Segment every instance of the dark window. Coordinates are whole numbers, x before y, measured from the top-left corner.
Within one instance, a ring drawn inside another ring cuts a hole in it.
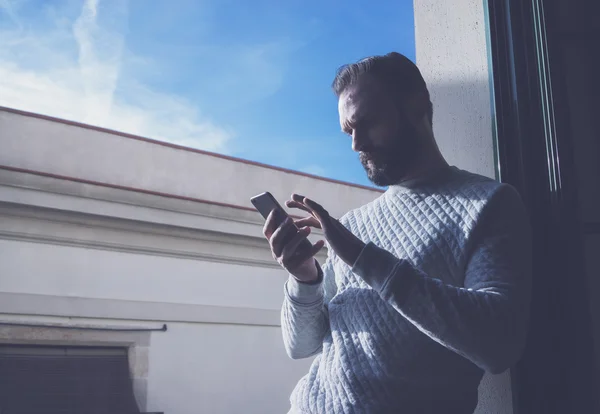
[[[0,413],[5,414],[128,414],[139,413],[133,392],[128,363],[127,348],[116,348],[28,346],[16,346],[0,345]]]

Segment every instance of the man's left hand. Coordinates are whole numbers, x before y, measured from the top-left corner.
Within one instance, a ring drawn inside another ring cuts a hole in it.
[[[335,218],[331,217],[327,211],[319,204],[303,196],[297,194],[293,194],[291,200],[287,201],[286,205],[291,208],[297,208],[309,213],[311,216],[298,220],[295,224],[300,227],[307,226],[322,229],[326,240],[338,256],[349,266],[353,266],[364,247],[365,243],[360,240]]]

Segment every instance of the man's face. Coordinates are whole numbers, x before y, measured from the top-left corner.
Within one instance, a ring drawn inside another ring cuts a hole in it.
[[[379,81],[366,75],[361,78],[357,83],[347,88],[339,97],[338,108],[342,130],[352,138],[352,149],[359,153],[359,158],[367,173],[368,178],[376,185],[381,186],[393,185],[401,181],[410,170],[421,150],[422,142],[416,130],[402,111],[392,100]]]

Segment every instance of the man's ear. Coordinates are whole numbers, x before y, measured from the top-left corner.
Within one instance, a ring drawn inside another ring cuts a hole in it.
[[[422,131],[424,127],[424,119],[428,125],[429,123],[429,107],[430,103],[428,93],[421,91],[412,94],[403,101],[403,110],[412,126],[420,132],[426,132]]]

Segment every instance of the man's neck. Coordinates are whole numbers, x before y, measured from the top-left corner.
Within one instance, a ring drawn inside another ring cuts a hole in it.
[[[431,122],[427,117],[423,117],[421,124],[417,126],[424,144],[423,150],[418,158],[413,162],[413,166],[403,178],[394,185],[402,185],[403,182],[409,182],[417,181],[445,168],[449,168],[449,165],[441,153],[437,144],[434,134]]]
[[[426,152],[414,162],[414,167],[398,182],[394,185],[401,185],[405,182],[410,182],[424,178],[437,171],[448,167],[450,166],[438,150],[436,151],[428,151]]]

